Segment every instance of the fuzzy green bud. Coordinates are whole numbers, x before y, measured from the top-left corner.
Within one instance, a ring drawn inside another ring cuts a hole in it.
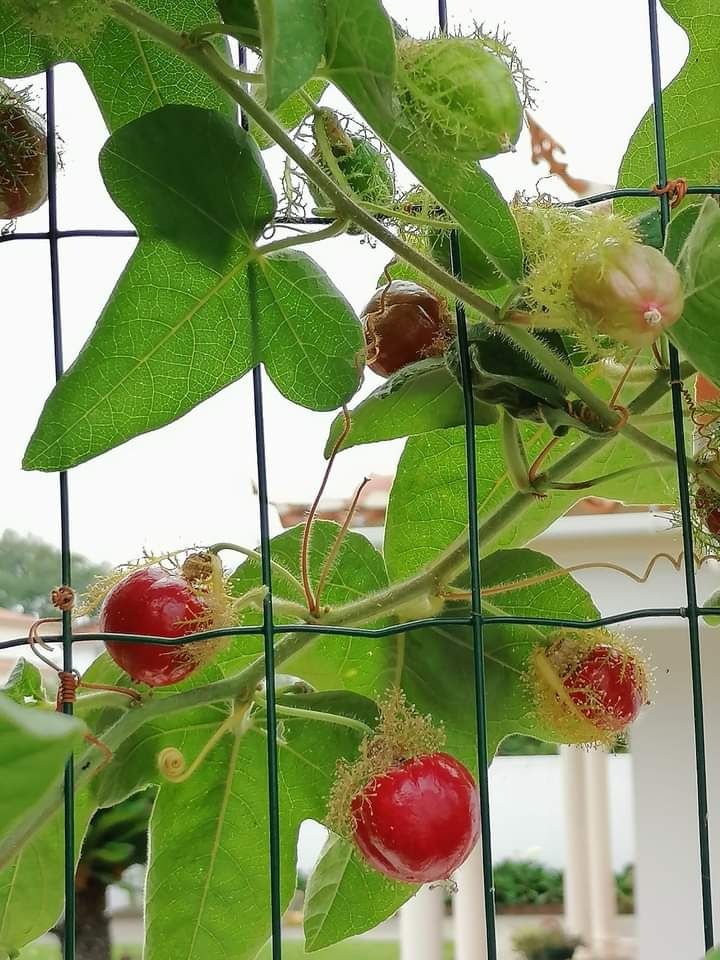
[[[482,38],[441,37],[424,41],[404,40],[398,46],[399,64],[397,79],[397,94],[403,119],[416,135],[446,152],[462,159],[479,160],[510,150],[519,138],[523,120],[523,108],[511,71],[503,59],[489,50]]]

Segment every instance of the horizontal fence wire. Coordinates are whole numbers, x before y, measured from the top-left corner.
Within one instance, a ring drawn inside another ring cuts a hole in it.
[[[268,787],[272,960],[282,960],[282,905],[281,901],[277,731],[274,716],[274,637],[295,632],[380,639],[435,626],[465,627],[471,629],[475,664],[476,709],[475,714],[481,805],[487,960],[496,960],[487,766],[483,639],[483,627],[495,624],[521,624],[585,630],[639,620],[678,619],[688,622],[692,678],[703,926],[706,948],[713,946],[713,928],[708,819],[706,760],[698,615],[720,615],[720,608],[698,606],[696,597],[691,512],[677,351],[670,347],[671,384],[687,600],[687,606],[638,609],[583,621],[561,618],[483,615],[477,503],[472,388],[468,371],[466,322],[462,304],[456,305],[466,419],[466,452],[471,590],[470,612],[466,615],[436,617],[374,628],[323,625],[319,623],[277,624],[273,620],[271,562],[262,378],[260,367],[253,369],[253,395],[258,475],[262,580],[267,589],[261,624],[202,631],[183,638],[143,637],[143,642],[177,646],[217,636],[260,636],[264,638],[268,713]],[[49,243],[53,344],[56,379],[63,373],[59,243],[63,240],[77,238],[109,239],[138,237],[134,229],[59,229],[57,219],[57,182],[54,71],[45,71],[48,138],[48,229],[44,231],[18,231],[0,235],[0,242],[41,239]],[[74,812],[73,767],[71,758],[65,770],[65,865],[64,869],[65,903],[64,960],[75,959]],[[648,0],[654,114],[658,167],[658,188],[668,183],[661,84],[657,0]],[[129,643],[138,641],[135,635],[90,632],[73,635],[70,611],[62,614],[62,634],[43,636],[44,641],[62,641],[63,670],[73,670],[73,644],[111,639]],[[656,199],[659,203],[663,234],[669,222],[669,199],[650,188],[617,188],[563,205],[582,207],[619,198]],[[70,516],[67,473],[59,474],[59,505],[62,584],[71,585]],[[275,226],[322,225],[331,222],[330,217],[276,218]],[[451,265],[456,276],[462,276],[458,238],[454,231],[451,236]],[[688,195],[720,195],[719,185],[688,186]],[[438,21],[441,32],[447,32],[447,0],[438,0]],[[0,642],[0,651],[28,644],[27,636]],[[73,705],[65,703],[62,709],[71,714]]]

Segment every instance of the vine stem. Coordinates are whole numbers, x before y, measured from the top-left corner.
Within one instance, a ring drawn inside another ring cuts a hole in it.
[[[266,244],[255,249],[257,254],[264,256],[289,248],[317,242],[337,236],[345,230],[350,221],[346,219],[338,219],[328,226],[316,231],[310,231],[306,233],[283,238]]]
[[[225,550],[235,552],[261,563],[262,557],[259,551],[237,544],[230,542],[219,542],[208,547],[208,552],[215,554]],[[275,560],[271,560],[272,567],[278,574],[290,582],[301,592],[303,588],[301,582],[288,570]]]
[[[110,9],[117,18],[165,45],[202,70],[241,107],[244,112],[291,158],[334,204],[339,215],[349,218],[393,252],[437,283],[445,291],[479,312],[499,326],[503,319],[503,311],[422,253],[406,243],[367,212],[310,157],[301,148],[287,133],[280,123],[240,85],[227,75],[227,65],[212,46],[206,42],[193,43],[188,35],[179,34],[164,24],[122,0],[111,0]],[[560,384],[583,401],[603,425],[610,429],[620,422],[619,416],[548,347],[526,330],[510,325],[503,325],[502,333],[530,356]]]
[[[323,620],[329,624],[338,625],[371,621],[400,607],[406,602],[428,594],[439,595],[445,587],[466,570],[469,563],[469,536],[467,528],[425,568],[414,576],[375,594],[331,611]],[[500,534],[535,502],[535,493],[516,491],[480,523],[479,533],[485,554],[493,549]],[[558,460],[537,482],[536,491],[566,477],[615,438],[611,435],[606,437],[588,438]],[[667,382],[665,374],[659,373],[654,382],[648,385],[628,406],[630,414],[646,412],[666,394]],[[692,370],[688,364],[683,371]]]
[[[286,716],[327,723],[334,725],[347,727],[359,731],[365,736],[371,736],[374,731],[366,724],[354,718],[315,710],[292,707],[284,704],[276,704],[275,711],[278,716]],[[261,697],[256,697],[255,702],[264,707],[267,702]]]

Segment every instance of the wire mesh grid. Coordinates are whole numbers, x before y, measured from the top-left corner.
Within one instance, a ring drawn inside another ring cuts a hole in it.
[[[669,346],[670,380],[687,601],[684,607],[637,609],[591,620],[511,616],[486,616],[481,613],[481,576],[480,549],[482,531],[478,521],[473,397],[470,379],[466,318],[463,304],[456,303],[456,312],[465,417],[471,611],[470,616],[443,616],[378,628],[338,627],[307,624],[282,625],[274,623],[272,604],[272,565],[263,398],[263,375],[259,366],[252,370],[258,488],[261,566],[264,594],[262,625],[209,630],[193,634],[192,641],[202,637],[250,635],[262,636],[264,643],[267,711],[268,833],[270,872],[271,960],[282,960],[282,901],[280,887],[280,849],[277,730],[274,675],[275,638],[283,635],[309,633],[371,638],[387,637],[436,625],[472,628],[475,690],[475,720],[480,801],[487,959],[497,960],[488,777],[483,630],[485,624],[516,624],[591,629],[639,619],[668,617],[687,621],[691,670],[698,821],[698,835],[704,944],[707,950],[714,944],[708,815],[707,779],[700,647],[693,542],[679,357],[673,345]],[[61,239],[81,237],[103,238],[137,238],[135,230],[59,229],[57,214],[57,146],[54,73],[52,67],[46,71],[46,93],[48,184],[48,231],[7,233],[0,241],[48,240],[50,271],[54,367],[57,380],[64,370],[60,284],[59,248]],[[64,863],[65,913],[64,960],[75,960],[75,895],[74,764],[70,757],[64,774]],[[650,43],[658,188],[668,184],[658,26],[658,0],[648,0],[648,26]],[[61,539],[61,583],[71,585],[70,515],[67,472],[59,473],[59,512]],[[669,194],[643,188],[615,189],[574,202],[576,208],[621,197],[656,198],[659,204],[663,236],[670,220]],[[108,634],[88,633],[74,638],[70,610],[62,612],[63,671],[73,671],[73,642],[107,639]],[[451,271],[462,277],[458,234],[451,234]],[[448,29],[447,0],[438,0],[438,29],[445,34]],[[720,195],[719,185],[695,185],[687,190],[692,195]],[[190,638],[171,639],[146,637],[144,643],[190,643]],[[315,216],[291,222],[311,225],[329,222]],[[0,649],[26,644],[26,637],[0,643]],[[114,633],[113,638],[131,643],[136,637]],[[250,271],[250,305],[254,310],[253,275]],[[63,712],[73,713],[72,703],[65,702]]]

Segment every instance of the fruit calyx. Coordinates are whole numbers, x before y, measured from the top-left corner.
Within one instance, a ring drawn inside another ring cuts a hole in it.
[[[377,288],[361,313],[367,349],[367,366],[377,374],[385,378],[410,364],[429,357],[442,355],[453,338],[454,327],[446,301],[426,288],[407,280],[393,280]]]
[[[612,745],[637,716],[643,704],[648,702],[648,674],[639,651],[620,636],[603,629],[579,630],[564,628],[551,635],[548,646],[534,650],[531,673],[534,696],[539,716],[543,723],[562,742]]]
[[[328,824],[333,831],[345,837],[351,837],[355,826],[352,808],[353,799],[374,779],[418,757],[436,753],[443,748],[445,740],[443,731],[434,726],[430,717],[420,715],[413,705],[408,704],[404,692],[394,687],[379,704],[380,716],[374,735],[361,741],[358,758],[352,762],[341,760],[338,765],[337,776],[329,799],[328,812]]]

